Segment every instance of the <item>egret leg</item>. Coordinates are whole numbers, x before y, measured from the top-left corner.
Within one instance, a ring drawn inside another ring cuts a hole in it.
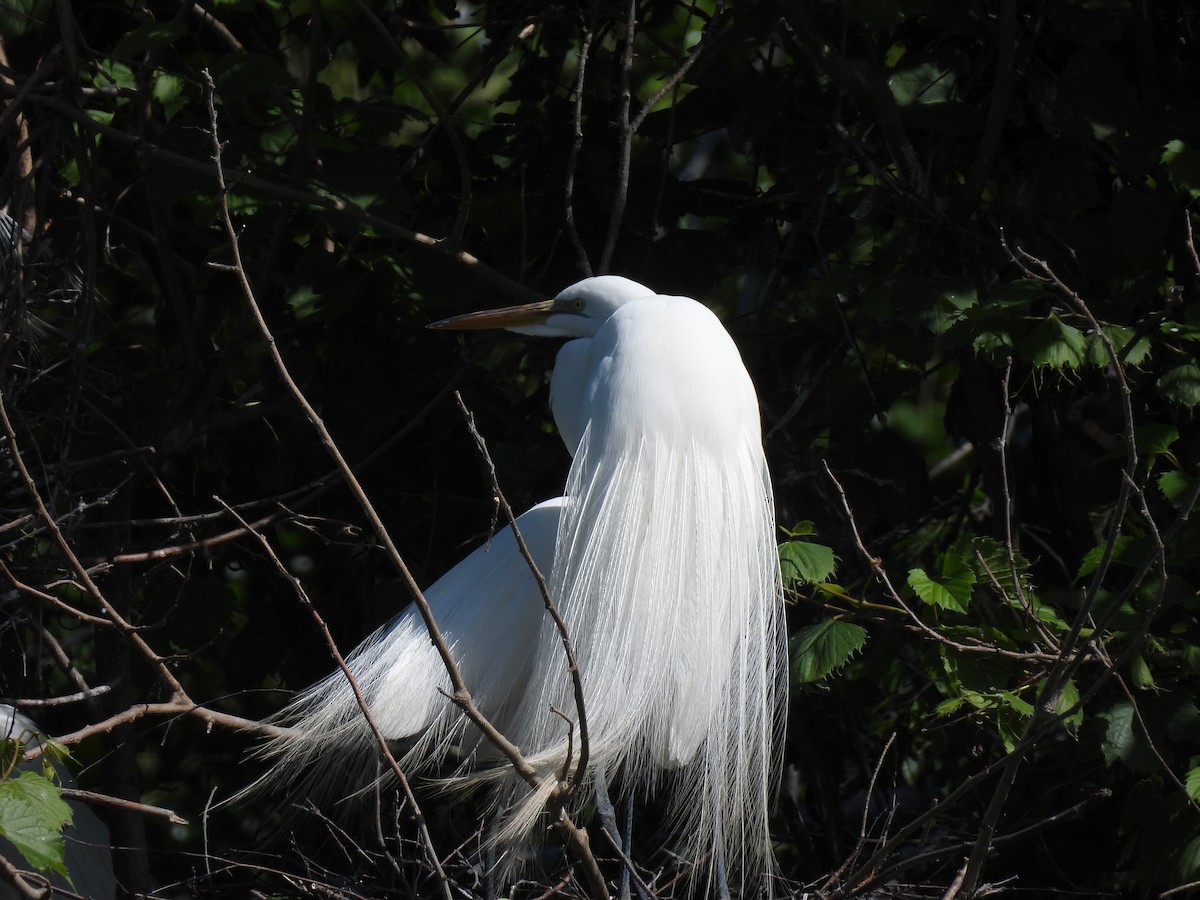
[[[601,828],[616,839],[621,839],[624,848],[624,837],[617,824],[615,811],[609,795],[607,779],[602,769],[597,768],[595,772],[595,798],[597,814],[600,820]],[[619,900],[630,900],[629,887],[629,876],[627,866],[621,865]]]
[[[624,813],[623,830],[621,836],[622,846],[626,859],[631,859],[632,847],[632,837],[634,801],[632,795],[626,795],[624,802]],[[631,872],[628,866],[622,866],[621,882],[620,883],[622,900],[628,897]],[[634,883],[634,888],[640,900],[651,900],[649,893],[645,889],[644,882],[638,878]]]
[[[487,900],[495,900],[499,897],[496,873],[496,850],[491,841],[486,840],[486,836],[482,846],[484,882],[484,895]]]
[[[714,847],[715,861],[715,871],[714,875],[716,882],[715,888],[717,900],[731,900],[728,883],[724,852],[724,844],[723,840],[717,840]]]
[[[618,828],[615,810],[609,794],[607,780],[602,772],[597,772],[595,785],[597,812],[603,829],[620,842],[620,852],[623,857],[620,873],[617,897],[621,900],[631,900],[631,883],[640,900],[650,900],[650,896],[640,878],[633,877],[631,858],[632,841],[633,809],[634,802],[632,797],[626,797],[623,804],[621,826]]]

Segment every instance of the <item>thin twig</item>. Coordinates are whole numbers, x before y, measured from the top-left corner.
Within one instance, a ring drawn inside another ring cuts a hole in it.
[[[580,752],[575,778],[575,785],[581,784],[587,769],[589,758],[589,736],[581,672],[567,626],[550,593],[549,588],[521,533],[512,509],[499,486],[497,471],[484,440],[476,427],[473,414],[466,406],[460,394],[456,391],[455,397],[466,421],[467,426],[488,469],[495,498],[505,515],[521,553],[535,578],[545,606],[556,626],[565,654],[572,683],[580,736]]]
[[[564,189],[565,217],[566,229],[576,253],[577,265],[584,276],[592,276],[593,272],[587,252],[579,235],[574,213],[574,189],[579,155],[583,141],[582,118],[585,80],[598,16],[599,0],[591,0],[589,16],[589,23],[585,29],[579,53],[577,75],[574,88],[573,127],[573,140],[568,159]]]
[[[620,72],[620,101],[618,118],[619,136],[619,145],[617,157],[617,172],[607,232],[597,271],[604,272],[609,271],[625,209],[628,193],[634,128],[630,119],[631,91],[631,73],[637,24],[637,0],[628,0],[625,37]]]
[[[110,691],[112,687],[106,683],[93,688],[67,695],[40,699],[18,699],[11,702],[19,708],[45,708],[72,704],[91,700]]]
[[[94,723],[67,734],[53,737],[55,742],[70,746],[95,735],[110,732],[118,726],[132,722],[147,715],[166,716],[186,715],[217,725],[240,731],[256,732],[267,737],[281,737],[290,733],[288,729],[202,707],[184,697],[169,702],[136,704],[99,722]],[[24,759],[34,759],[42,754],[41,747],[26,748]]]
[[[449,880],[441,864],[424,816],[406,775],[392,753],[387,740],[381,731],[357,680],[348,666],[324,620],[311,600],[298,577],[291,573],[278,556],[264,535],[259,531],[251,529],[248,523],[218,497],[213,498],[247,529],[251,532],[281,577],[290,584],[298,599],[313,618],[334,660],[346,679],[378,747],[396,778],[407,801],[411,806],[413,816],[430,861],[434,868],[446,899],[450,900]]]
[[[859,531],[845,491],[840,482],[832,472],[827,461],[822,460],[822,465],[839,494],[856,546],[873,573],[883,584],[888,597],[904,611],[916,629],[928,638],[964,653],[988,654],[1024,660],[1042,658],[1045,654],[1031,654],[1027,652],[1013,651],[980,641],[965,643],[948,638],[922,620],[903,598],[892,583],[880,559],[873,557],[865,545]]]
[[[363,0],[354,0],[359,13],[364,16],[391,53],[393,59],[408,75],[434,114],[431,130],[435,131],[443,126],[455,155],[460,177],[460,194],[455,221],[450,233],[445,240],[453,250],[459,248],[468,220],[472,197],[470,168],[460,134],[440,100],[423,78],[410,63],[408,57],[391,32]]]
[[[88,596],[99,606],[109,621],[119,629],[151,665],[176,699],[183,700],[188,697],[181,684],[160,656],[152,650],[134,627],[122,617],[100,589],[81,562],[60,528],[57,521],[46,506],[40,492],[25,463],[17,441],[17,436],[8,415],[2,389],[0,392],[0,425],[7,439],[8,454],[37,512],[50,534],[54,543]]]
[[[39,900],[48,896],[49,892],[48,882],[45,882],[43,877],[34,873],[35,877],[42,878],[47,887],[36,885],[30,882],[27,877],[28,873],[18,869],[4,856],[0,854],[0,879],[12,886],[19,895],[30,900]]]
[[[855,846],[838,868],[828,876],[821,888],[822,892],[829,890],[854,863],[861,855],[867,843],[867,834],[871,801],[880,772],[887,755],[896,740],[896,733],[892,732],[881,751],[867,788],[859,835]]]
[[[206,96],[213,148],[213,167],[207,171],[217,177],[221,214],[234,264],[232,270],[248,309],[259,330],[278,376],[319,437],[322,445],[340,472],[343,480],[368,520],[377,538],[410,594],[451,681],[454,690],[450,698],[495,747],[503,753],[518,774],[535,790],[540,784],[540,776],[522,754],[477,707],[446,641],[438,627],[428,602],[394,543],[386,527],[323,421],[295,381],[283,358],[273,334],[257,302],[242,261],[237,233],[229,210],[227,186],[221,161],[221,145],[218,134],[214,84],[208,70],[202,70],[207,86]],[[586,833],[573,824],[564,811],[558,822],[566,831],[568,843],[586,861],[591,860],[590,873],[599,874],[589,850]],[[603,879],[592,880],[592,890],[599,897],[605,894]]]
[[[453,248],[446,241],[402,226],[367,211],[351,201],[280,185],[245,171],[230,169],[225,172],[228,185],[241,187],[275,199],[294,202],[310,207],[347,215],[383,234],[399,238],[416,246],[445,256],[469,268],[502,290],[515,296],[533,299],[540,297],[539,293],[511,279],[464,250]],[[212,173],[211,164],[179,154],[138,138],[92,118],[86,109],[74,107],[56,97],[35,92],[28,96],[29,102],[50,108],[71,119],[84,128],[101,135],[142,155],[179,168],[208,175]]]
[[[184,825],[188,824],[187,820],[181,817],[174,811],[166,808],[90,791],[71,788],[62,788],[61,793],[63,797],[88,803],[118,807],[128,809],[148,815],[166,818],[171,824]]]

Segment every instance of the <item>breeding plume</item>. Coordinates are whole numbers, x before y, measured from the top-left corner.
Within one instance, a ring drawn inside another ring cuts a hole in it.
[[[718,319],[696,300],[660,295],[623,277],[599,276],[572,285],[552,300],[461,316],[433,325],[438,329],[506,328],[520,333],[570,339],[559,351],[551,380],[551,412],[573,460],[563,497],[540,504],[519,517],[518,525],[565,620],[580,666],[590,738],[591,770],[641,796],[654,792],[664,799],[680,851],[710,870],[718,859],[736,886],[747,887],[770,867],[768,807],[777,773],[786,677],[772,494],[763,452],[756,394],[736,348]],[[552,781],[567,755],[567,728],[555,709],[573,713],[575,704],[562,646],[530,572],[507,528],[427,589],[427,599],[480,708]],[[452,751],[463,754],[459,774],[491,783],[502,815],[502,851],[533,834],[545,796],[534,796],[520,780],[504,776],[503,764],[441,692],[450,686],[418,614],[411,608],[366,641],[348,660],[386,737],[413,741],[401,763],[409,772],[429,771]],[[276,778],[287,780],[324,758],[345,757],[348,747],[371,753],[371,739],[345,678],[337,672],[293,702],[280,717],[296,731],[267,745]],[[336,780],[347,768],[327,761],[319,770]]]

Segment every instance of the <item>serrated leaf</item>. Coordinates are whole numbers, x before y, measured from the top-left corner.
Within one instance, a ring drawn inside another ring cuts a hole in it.
[[[1097,716],[1105,722],[1104,735],[1101,742],[1101,750],[1106,762],[1110,765],[1119,760],[1133,771],[1145,771],[1152,768],[1157,764],[1146,750],[1136,720],[1133,704],[1124,699],[1115,703],[1112,707]]]
[[[1074,681],[1069,680],[1064,684],[1060,693],[1056,707],[1056,711],[1060,716],[1066,713],[1078,704],[1080,700],[1080,692]],[[1084,716],[1082,705],[1062,718],[1063,725],[1070,729],[1074,729],[1082,724]]]
[[[1196,767],[1189,770],[1185,777],[1185,787],[1188,795],[1193,801],[1200,802],[1200,767]]]
[[[902,107],[915,104],[931,104],[944,103],[954,98],[956,86],[956,78],[954,72],[929,63],[922,63],[911,68],[897,71],[887,80],[898,105]]]
[[[62,829],[73,821],[70,807],[62,800],[59,788],[43,776],[33,772],[23,772],[17,777],[0,782],[0,834],[13,844],[32,867],[44,872],[51,872],[68,877],[64,861],[64,842]]]
[[[1150,461],[1160,456],[1164,456],[1178,467],[1178,461],[1170,449],[1171,445],[1180,438],[1180,434],[1177,429],[1169,425],[1154,423],[1148,423],[1135,427],[1135,445],[1138,452],[1141,457]]]
[[[1128,535],[1119,535],[1114,543],[1111,561],[1118,564],[1131,565],[1136,565],[1140,558],[1152,547],[1146,538],[1134,538]],[[1090,549],[1085,555],[1078,570],[1077,578],[1082,579],[1096,571],[1103,557],[1107,543],[1103,542]]]
[[[1197,872],[1200,872],[1200,837],[1194,837],[1181,851],[1176,861],[1176,871],[1178,880],[1182,882],[1189,882],[1193,880]]]
[[[1159,331],[1168,337],[1191,341],[1200,342],[1200,326],[1172,320],[1163,320],[1159,326]]]
[[[1164,497],[1174,506],[1178,507],[1186,498],[1192,489],[1194,481],[1181,471],[1173,471],[1162,474],[1158,480],[1158,486]]]
[[[1156,687],[1155,680],[1147,662],[1141,653],[1135,653],[1130,661],[1130,676],[1134,686],[1143,689],[1152,689]]]
[[[1200,197],[1200,152],[1190,147],[1181,140],[1176,139],[1168,142],[1164,147],[1161,160],[1166,167],[1171,181],[1177,188],[1195,198]]]
[[[803,629],[794,636],[790,643],[792,679],[799,683],[818,681],[844,665],[866,642],[866,631],[861,626],[836,619],[829,619]]]
[[[1019,343],[1019,348],[1028,360],[1035,365],[1049,367],[1054,369],[1077,368],[1082,365],[1086,358],[1086,337],[1078,330],[1068,325],[1055,315],[1050,315],[1034,327]]]
[[[809,520],[801,520],[791,528],[781,526],[781,530],[789,537],[796,538],[816,535],[816,529],[814,523]]]
[[[143,52],[168,46],[188,32],[184,23],[172,19],[166,21],[150,20],[128,32],[115,46],[112,54],[127,59]]]
[[[935,714],[942,716],[949,715],[957,710],[963,704],[963,698],[960,696],[952,696],[938,703],[935,708]]]
[[[1137,329],[1121,326],[1102,326],[1103,333],[1111,342],[1120,362],[1125,366],[1137,367],[1143,364],[1151,355],[1151,345],[1147,336],[1138,334]],[[1088,333],[1086,338],[1088,362],[1102,368],[1109,366],[1112,362],[1107,345],[1098,333]]]
[[[1200,367],[1191,363],[1172,368],[1159,379],[1158,390],[1162,397],[1173,404],[1190,408],[1200,405]]]
[[[1029,717],[1010,705],[1001,707],[998,711],[996,721],[998,732],[1006,752],[1011,752],[1024,734]]]
[[[782,576],[785,583],[799,582],[811,584],[826,581],[836,568],[836,556],[830,547],[806,541],[793,540],[780,545],[779,552]]]
[[[931,577],[921,568],[912,569],[908,576],[908,584],[926,603],[965,614],[969,604],[973,587],[976,582],[975,573],[969,563],[951,551],[941,556],[938,577]]]
[[[1033,705],[1015,693],[1010,691],[1003,691],[1001,696],[1005,704],[1023,717],[1029,717],[1033,715],[1034,709]]]

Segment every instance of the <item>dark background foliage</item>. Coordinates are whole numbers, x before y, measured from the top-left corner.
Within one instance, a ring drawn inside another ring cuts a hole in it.
[[[456,338],[424,331],[425,323],[455,313],[552,294],[590,272],[613,271],[711,304],[735,335],[758,388],[781,525],[793,530],[789,614],[796,665],[776,833],[784,892],[806,887],[828,896],[964,896],[987,885],[1021,896],[1177,896],[1200,879],[1200,744],[1196,496],[1200,274],[1189,217],[1200,188],[1200,14],[1185,0],[960,3],[941,0],[602,3],[154,2],[7,0],[3,7],[3,184],[13,237],[4,251],[0,395],[13,432],[4,443],[0,692],[70,744],[85,787],[173,809],[190,824],[106,808],[123,885],[171,894],[302,890],[282,872],[369,895],[403,893],[420,855],[404,815],[382,830],[261,849],[276,812],[265,803],[208,809],[255,778],[252,734],[169,707],[182,700],[256,721],[333,667],[324,643],[287,582],[222,504],[258,524],[347,650],[401,607],[407,597],[307,421],[275,375],[235,277],[214,174],[204,72],[211,74],[243,267],[291,372],[332,432],[422,584],[437,578],[488,532],[492,490],[451,393],[459,389],[491,446],[505,493],[517,509],[560,492],[568,462],[545,403],[554,345],[509,335]],[[447,853],[475,827],[468,811],[432,799],[432,821]],[[99,618],[124,617],[147,644],[52,605],[51,597]],[[88,685],[112,688],[89,702],[37,705]],[[33,477],[32,493],[19,477],[15,449]],[[482,892],[459,866],[458,887]]]

